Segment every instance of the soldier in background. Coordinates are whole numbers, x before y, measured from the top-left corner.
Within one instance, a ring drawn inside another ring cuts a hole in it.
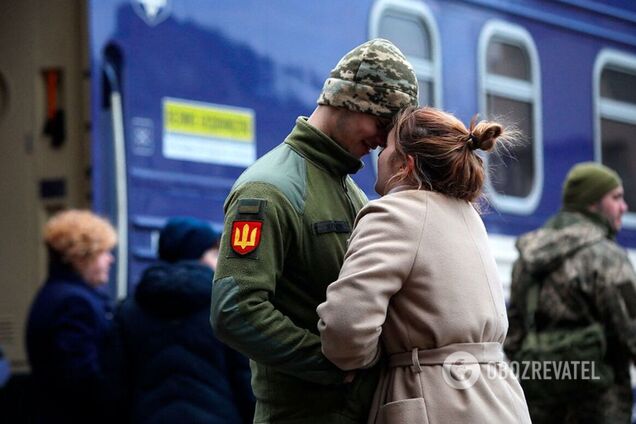
[[[257,399],[255,423],[362,423],[366,421],[377,379],[378,369],[360,371],[351,383],[344,383],[348,376],[323,356],[316,323],[319,319],[315,308],[325,300],[327,285],[336,279],[342,264],[347,242],[356,214],[367,201],[366,197],[349,176],[363,167],[360,158],[376,147],[385,145],[391,118],[403,107],[417,104],[418,85],[413,69],[399,49],[387,40],[373,39],[355,48],[343,57],[326,80],[316,108],[309,118],[299,117],[293,130],[283,143],[253,164],[236,182],[225,204],[225,228],[212,292],[211,323],[218,338],[252,359],[253,389]]]
[[[600,364],[613,371],[614,378],[606,388],[594,391],[583,385],[569,393],[568,400],[533,401],[529,389],[525,388],[533,423],[631,423],[632,397],[629,368],[636,355],[636,275],[625,251],[613,240],[621,227],[621,220],[628,207],[624,200],[621,180],[614,171],[602,165],[590,162],[578,164],[570,170],[564,183],[562,210],[554,216],[540,229],[522,236],[517,243],[520,256],[513,268],[510,305],[508,310],[509,330],[505,345],[506,352],[512,359],[520,351],[527,331],[529,286],[539,283],[538,301],[533,318],[537,332],[553,329],[565,329],[571,332],[594,323],[601,323],[608,351]],[[553,379],[540,382],[548,390],[550,384],[558,384]]]

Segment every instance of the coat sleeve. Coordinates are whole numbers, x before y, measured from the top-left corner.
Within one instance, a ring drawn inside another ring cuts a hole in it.
[[[326,301],[317,307],[317,311],[320,318],[318,325],[324,354],[341,369],[348,370],[368,367],[374,364],[379,356],[379,340],[391,297],[399,291],[408,279],[416,256],[420,246],[422,230],[425,219],[412,217],[412,209],[403,208],[390,196],[370,203],[360,212],[338,280],[334,282],[328,287]],[[417,219],[420,223],[415,231],[412,223]]]
[[[54,342],[62,360],[58,365],[64,379],[74,382],[79,386],[98,384],[102,378],[101,363],[99,357],[99,348],[101,333],[97,316],[95,311],[87,300],[78,296],[68,298],[60,308],[64,312],[57,317],[54,328],[56,334]]]
[[[124,310],[133,301],[129,298],[119,305],[114,316],[113,325],[106,334],[102,355],[102,367],[105,378],[105,397],[107,401],[112,407],[110,412],[114,422],[119,421],[125,421],[126,417],[130,417],[132,401],[132,372],[129,352],[126,346],[126,325],[124,317]]]
[[[527,291],[524,283],[528,273],[524,270],[521,259],[518,259],[513,266],[511,279],[510,298],[508,303],[507,312],[509,324],[508,332],[504,344],[504,349],[507,356],[512,359],[517,351],[518,352],[525,336],[525,326],[524,322],[525,312],[521,308],[525,308],[526,302],[524,294]]]
[[[105,383],[101,360],[101,351],[103,339],[107,330],[102,327],[98,311],[92,305],[90,301],[81,296],[69,296],[58,306],[61,313],[54,318],[53,329],[55,335],[53,341],[58,362],[55,364],[56,376],[68,392],[68,396],[80,403],[86,408],[103,408],[105,399]]]
[[[224,230],[212,292],[210,322],[217,338],[256,362],[272,367],[301,379],[321,384],[343,383],[345,374],[325,358],[321,351],[319,336],[306,329],[298,326],[272,303],[277,283],[283,272],[285,255],[289,248],[289,242],[294,235],[292,229],[299,226],[293,207],[283,195],[271,185],[262,183],[248,183],[236,190],[228,200]],[[232,222],[237,219],[252,219],[263,223],[260,244],[254,251],[242,256],[235,253],[231,246]],[[239,215],[241,200],[265,201],[261,214]]]
[[[636,361],[636,273],[625,252],[616,248],[597,253],[589,262],[594,270],[592,274],[596,276],[594,297],[597,309],[603,318],[606,326],[629,351],[632,361]]]
[[[251,374],[249,364],[247,358],[230,348],[226,347],[225,351],[225,355],[227,362],[229,378],[232,389],[232,393],[235,401],[237,409],[240,412],[243,424],[250,424],[253,422],[255,409],[255,399],[250,385]]]

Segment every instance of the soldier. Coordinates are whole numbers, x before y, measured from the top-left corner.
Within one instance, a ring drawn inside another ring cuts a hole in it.
[[[620,229],[622,216],[627,210],[620,178],[614,171],[602,165],[590,162],[577,165],[570,170],[563,187],[562,210],[553,217],[540,229],[522,236],[516,243],[520,256],[513,268],[510,306],[508,311],[509,330],[505,345],[506,352],[512,359],[521,354],[527,332],[562,331],[563,337],[572,336],[583,329],[598,326],[601,340],[607,345],[606,354],[599,355],[599,366],[592,378],[597,378],[599,387],[590,386],[593,380],[579,380],[563,398],[534,399],[534,394],[542,389],[548,393],[562,382],[553,380],[529,381],[521,374],[521,381],[527,396],[533,423],[631,423],[632,400],[629,367],[636,355],[636,275],[626,253],[613,239]],[[539,288],[533,302],[529,301],[532,286]],[[576,354],[575,349],[570,348],[564,356]],[[607,369],[608,373],[600,373],[600,369]]]
[[[212,292],[211,323],[218,338],[251,358],[253,374],[252,385],[257,400],[255,423],[360,423],[366,421],[378,375],[377,368],[361,372],[348,384],[349,376],[323,357],[316,323],[318,319],[316,307],[325,300],[327,285],[336,279],[342,264],[348,238],[357,212],[368,200],[349,176],[362,167],[360,158],[376,147],[385,145],[389,125],[394,114],[404,106],[417,104],[418,85],[413,69],[399,49],[387,40],[374,39],[355,48],[344,56],[331,72],[318,99],[318,105],[309,118],[299,117],[293,130],[283,143],[261,158],[239,177],[225,203],[225,228]]]

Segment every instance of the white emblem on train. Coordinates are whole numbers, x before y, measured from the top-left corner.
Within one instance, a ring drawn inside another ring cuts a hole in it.
[[[150,26],[155,26],[162,22],[170,16],[170,0],[131,0],[132,5],[135,12],[140,17]]]

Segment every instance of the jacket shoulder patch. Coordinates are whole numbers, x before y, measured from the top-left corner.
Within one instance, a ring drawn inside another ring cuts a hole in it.
[[[242,256],[246,255],[257,249],[260,244],[262,228],[263,221],[251,221],[237,220],[232,223],[230,242],[233,251]]]

